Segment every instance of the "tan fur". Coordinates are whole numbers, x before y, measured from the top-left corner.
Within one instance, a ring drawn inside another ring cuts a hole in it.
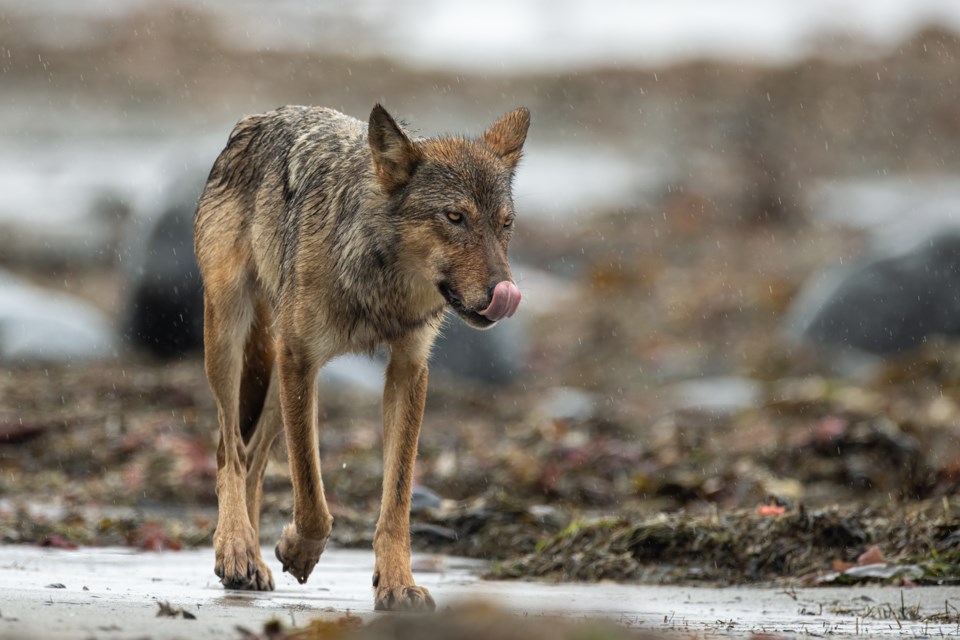
[[[195,248],[205,287],[205,362],[208,379],[218,406],[220,433],[217,484],[219,514],[215,536],[216,572],[227,587],[272,590],[274,579],[259,551],[259,522],[262,479],[270,446],[281,431],[285,433],[294,491],[293,519],[274,550],[284,569],[305,583],[321,555],[334,523],[324,497],[319,455],[315,382],[319,369],[332,358],[346,352],[370,352],[384,344],[390,352],[384,391],[384,479],[381,512],[374,539],[376,608],[434,608],[429,592],[415,585],[410,567],[409,510],[414,464],[427,387],[429,352],[448,304],[468,323],[482,329],[493,324],[479,313],[490,301],[494,284],[511,278],[506,252],[512,225],[511,182],[530,119],[526,109],[515,110],[494,124],[481,139],[411,139],[378,104],[366,125],[327,108],[288,107],[240,120],[214,166],[197,210]]]

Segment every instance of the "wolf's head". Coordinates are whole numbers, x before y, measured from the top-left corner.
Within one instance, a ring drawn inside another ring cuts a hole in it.
[[[500,118],[478,139],[447,137],[431,139],[410,139],[385,110],[378,104],[371,113],[369,124],[369,140],[373,158],[373,167],[380,185],[390,200],[392,213],[401,229],[400,242],[404,245],[398,254],[410,262],[402,266],[429,286],[467,323],[477,328],[488,328],[504,317],[512,316],[520,302],[520,292],[513,281],[507,254],[508,244],[514,228],[512,182],[529,126],[530,116],[527,108],[519,108]]]

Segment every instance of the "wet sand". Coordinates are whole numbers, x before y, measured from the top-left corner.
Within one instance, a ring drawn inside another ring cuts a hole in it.
[[[374,562],[372,552],[328,549],[307,586],[299,586],[289,575],[277,576],[277,590],[270,593],[226,592],[212,574],[212,549],[150,554],[112,547],[69,551],[20,546],[0,547],[0,638],[168,638],[179,637],[238,638],[237,624],[258,632],[266,621],[276,618],[286,625],[302,625],[318,617],[334,618],[348,612],[369,619],[382,614],[373,613],[369,582]],[[936,636],[960,634],[960,626],[935,624],[918,620],[876,619],[876,610],[889,603],[893,612],[901,611],[901,593],[906,612],[921,618],[941,612],[960,598],[960,588],[929,587],[904,590],[892,587],[796,589],[633,586],[610,584],[591,585],[485,581],[476,575],[485,565],[477,561],[437,556],[414,556],[414,565],[431,569],[417,573],[418,582],[432,589],[441,609],[465,600],[481,599],[522,614],[558,613],[575,619],[596,615],[646,632],[706,636],[743,636],[755,633],[799,634]],[[196,615],[196,620],[156,617],[159,601]]]

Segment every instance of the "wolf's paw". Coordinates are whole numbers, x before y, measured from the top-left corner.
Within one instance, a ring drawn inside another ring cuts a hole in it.
[[[434,599],[426,588],[415,585],[388,587],[390,586],[378,585],[375,589],[375,611],[411,611],[432,612],[437,608]],[[376,575],[373,580],[377,581]]]
[[[294,525],[288,525],[284,530],[280,540],[275,549],[275,555],[282,565],[283,571],[291,574],[301,584],[306,582],[324,549],[330,534],[319,540],[305,538],[298,534]]]
[[[275,589],[275,585],[272,573],[264,560],[258,555],[256,561],[257,565],[255,573],[249,584],[245,588],[249,590],[260,591],[271,591]]]
[[[255,534],[249,523],[246,527],[240,527],[224,530],[219,526],[214,536],[215,558],[215,572],[225,587],[232,589],[249,589],[254,588],[273,589],[272,576],[260,557]],[[265,585],[269,583],[269,587],[259,587],[253,585]]]

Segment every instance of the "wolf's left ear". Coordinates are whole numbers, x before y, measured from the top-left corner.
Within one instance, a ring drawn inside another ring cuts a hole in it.
[[[530,114],[527,108],[521,107],[505,115],[495,122],[485,133],[483,137],[484,141],[498,153],[511,168],[515,168],[520,159],[530,122]]]
[[[408,182],[421,158],[420,150],[403,132],[392,117],[381,105],[377,104],[372,110],[369,121],[368,136],[373,158],[373,166],[379,180],[388,193],[393,193]]]

